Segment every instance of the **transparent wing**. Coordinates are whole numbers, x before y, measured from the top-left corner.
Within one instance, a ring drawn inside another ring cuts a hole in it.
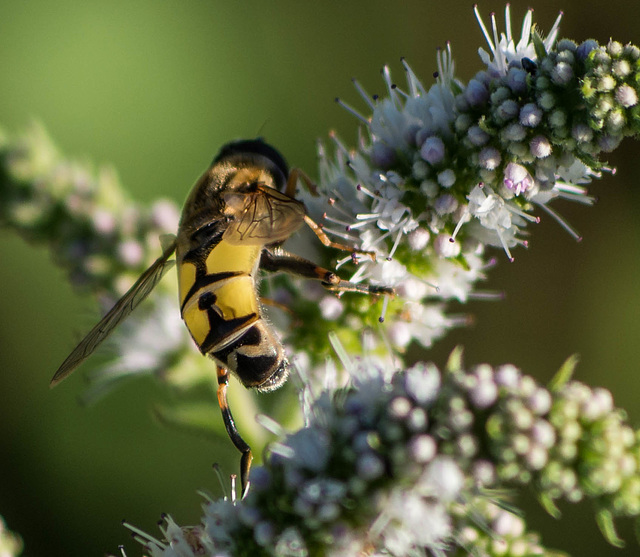
[[[166,271],[173,267],[174,261],[168,260],[176,248],[176,241],[175,236],[170,243],[164,239],[166,245],[163,253],[140,277],[136,282],[111,309],[102,319],[81,341],[57,370],[51,381],[50,386],[55,386],[70,374],[86,359],[91,355],[94,351],[113,331],[149,294],[158,283]]]
[[[303,224],[306,211],[303,203],[287,195],[266,186],[260,186],[256,192],[246,193],[230,193],[223,195],[227,206],[233,209],[236,216],[224,233],[223,239],[232,244],[255,245],[263,245],[283,241],[299,228]]]

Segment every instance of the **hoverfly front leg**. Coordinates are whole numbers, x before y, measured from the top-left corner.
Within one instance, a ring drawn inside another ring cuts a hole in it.
[[[306,186],[308,191],[315,197],[318,197],[317,187],[305,172],[298,168],[290,169],[289,175],[284,193],[290,197],[295,198],[296,189],[298,180],[301,179]]]
[[[357,254],[368,255],[374,262],[376,259],[376,252],[357,249],[337,242],[332,241],[322,229],[322,226],[318,224],[307,215],[304,215],[304,220],[307,225],[316,235],[323,245],[344,251],[350,252],[354,255]]]
[[[217,371],[217,379],[218,383],[217,394],[218,401],[227,433],[230,438],[237,449],[242,453],[240,465],[241,498],[247,493],[249,486],[249,474],[253,457],[250,446],[243,440],[238,431],[229,407],[226,393],[228,385],[229,377],[228,371],[223,366],[218,366]]]
[[[360,254],[369,256],[375,262],[375,253],[371,251],[360,250],[331,240],[322,229],[322,226],[318,224],[307,215],[305,215],[304,220],[307,225],[316,235],[323,245],[344,251],[350,252],[353,254]],[[290,171],[286,186],[284,193],[290,197],[295,198],[295,192],[298,180],[301,179],[305,184],[307,189],[314,197],[318,197],[317,187],[307,174],[297,167]]]

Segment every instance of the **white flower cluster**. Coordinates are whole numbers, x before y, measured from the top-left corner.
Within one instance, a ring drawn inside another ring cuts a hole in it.
[[[165,543],[129,526],[153,557],[195,556],[199,554],[223,556],[251,554],[261,550],[266,555],[309,555],[312,550],[323,547],[326,555],[358,555],[375,548],[383,554],[398,556],[418,554],[428,549],[436,555],[453,539],[454,527],[449,508],[455,504],[466,484],[463,471],[450,456],[438,454],[437,441],[426,432],[430,426],[426,411],[439,397],[441,377],[435,366],[420,364],[402,373],[395,374],[373,361],[347,362],[353,387],[340,394],[330,388],[313,397],[307,384],[307,426],[271,445],[267,464],[252,470],[250,491],[241,502],[228,499],[206,502],[201,524],[193,528],[179,528],[169,516],[161,528]],[[274,505],[287,510],[274,514],[268,510]]]
[[[591,47],[579,48],[565,40],[552,63],[538,58],[541,52],[554,53],[560,15],[545,40],[534,35],[531,10],[526,13],[519,42],[512,36],[509,6],[506,10],[507,32],[499,34],[494,15],[490,32],[475,11],[490,51],[480,50],[480,57],[486,65],[466,86],[455,78],[450,46],[439,52],[437,82],[427,90],[403,59],[407,86],[403,91],[392,80],[388,67],[383,72],[387,93],[383,98],[370,97],[356,81],[356,89],[372,113],[368,118],[344,102],[338,101],[365,126],[359,148],[350,151],[334,134],[335,153],[331,154],[320,145],[320,183],[324,196],[323,203],[308,201],[318,215],[323,214],[325,233],[376,254],[375,261],[362,255],[350,280],[394,287],[399,295],[389,303],[385,319],[390,340],[400,351],[414,340],[427,347],[452,327],[464,323],[464,318],[447,315],[445,301],[467,302],[491,261],[485,257],[485,246],[500,246],[512,261],[511,249],[523,244],[527,224],[541,219],[532,212],[536,205],[561,223],[576,239],[580,236],[547,205],[558,196],[587,204],[593,201],[582,186],[598,174],[583,161],[586,144],[570,137],[560,143],[553,134],[563,121],[566,127],[569,116],[545,88],[546,81],[532,77],[539,64],[559,79],[577,79],[567,61],[572,50],[574,63],[583,59]],[[574,124],[574,136],[585,127]],[[352,257],[344,257],[337,266],[350,262]]]

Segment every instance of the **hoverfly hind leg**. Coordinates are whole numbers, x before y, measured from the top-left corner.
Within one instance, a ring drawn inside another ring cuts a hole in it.
[[[217,378],[218,384],[217,393],[218,403],[221,410],[223,419],[227,433],[236,448],[242,453],[240,465],[241,497],[245,496],[249,488],[249,474],[253,458],[250,446],[243,440],[238,431],[228,403],[226,391],[228,386],[229,376],[228,372],[223,366],[218,366],[217,373]]]

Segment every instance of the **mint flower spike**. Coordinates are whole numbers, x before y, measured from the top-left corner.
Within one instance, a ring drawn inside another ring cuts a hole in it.
[[[571,359],[551,391],[510,364],[494,367],[484,364],[468,367],[463,364],[461,350],[455,350],[442,374],[434,364],[421,362],[398,372],[380,365],[378,359],[356,358],[344,362],[352,380],[346,388],[327,388],[315,393],[306,385],[305,427],[278,439],[268,449],[263,466],[252,469],[251,490],[243,500],[206,501],[200,525],[181,528],[168,516],[161,529],[166,542],[138,532],[137,538],[153,556],[194,555],[469,555],[493,554],[498,548],[501,555],[560,555],[544,547],[539,535],[528,531],[525,517],[498,494],[532,489],[547,508],[560,498],[572,503],[587,498],[593,501],[598,522],[610,542],[619,544],[612,521],[618,516],[640,518],[640,435],[625,422],[624,413],[614,407],[611,394],[603,388],[592,389],[568,377],[567,369],[576,363]]]
[[[347,147],[335,134],[331,134],[332,150],[322,143],[319,148],[321,198],[307,201],[315,219],[323,222],[326,234],[376,254],[376,258],[356,257],[358,264],[349,279],[394,287],[398,296],[372,308],[371,304],[313,294],[323,310],[323,325],[310,332],[303,327],[292,334],[291,345],[298,354],[310,346],[320,347],[322,356],[329,352],[326,330],[335,330],[348,350],[360,345],[356,332],[365,329],[378,330],[375,317],[383,316],[386,342],[402,353],[413,340],[428,347],[453,327],[465,324],[465,316],[450,315],[447,305],[453,300],[463,303],[486,294],[477,291],[477,284],[493,264],[492,246],[500,248],[512,262],[517,247],[529,245],[528,226],[550,217],[578,241],[582,236],[555,210],[554,201],[561,199],[589,206],[594,203],[585,186],[610,170],[598,157],[618,146],[622,138],[639,132],[639,48],[612,41],[605,47],[590,39],[580,44],[559,37],[560,14],[545,38],[538,34],[531,10],[525,15],[520,38],[514,37],[509,6],[505,10],[506,32],[500,32],[494,15],[488,27],[474,9],[489,50],[478,50],[485,65],[466,85],[456,78],[451,46],[437,52],[438,79],[430,88],[422,83],[404,59],[406,87],[394,83],[388,66],[382,72],[384,95],[370,96],[357,81],[353,83],[367,113],[339,101],[361,124],[359,144],[354,148]],[[297,287],[287,286],[294,313],[303,315],[313,298]],[[351,264],[354,257],[339,256],[337,268]],[[317,355],[309,354],[312,365],[321,363]],[[385,352],[384,341],[371,349]]]

